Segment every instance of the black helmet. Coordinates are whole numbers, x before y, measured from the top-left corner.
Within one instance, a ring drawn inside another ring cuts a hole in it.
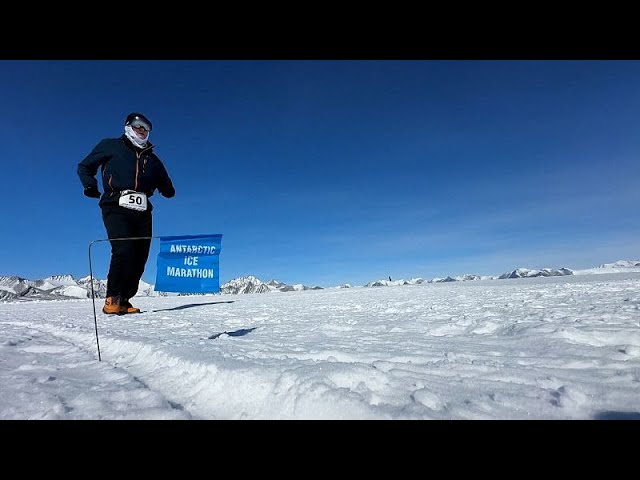
[[[133,122],[137,120],[141,124],[150,132],[152,129],[152,124],[147,117],[140,113],[133,112],[129,114],[126,118],[125,125],[129,125]],[[136,125],[131,125],[134,126]]]

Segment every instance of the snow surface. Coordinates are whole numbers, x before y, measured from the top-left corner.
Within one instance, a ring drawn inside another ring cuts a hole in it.
[[[101,314],[102,300],[96,300],[100,362],[91,299],[0,303],[0,419],[584,419],[640,419],[640,272],[442,283],[368,288],[361,287],[259,294],[156,297],[135,297],[133,303],[144,310],[143,314],[115,317]]]

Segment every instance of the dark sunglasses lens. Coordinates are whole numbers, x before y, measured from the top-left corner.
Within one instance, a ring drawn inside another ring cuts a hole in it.
[[[136,119],[131,122],[131,126],[135,128],[142,128],[146,130],[146,131],[150,131],[149,125],[145,122],[139,119]]]

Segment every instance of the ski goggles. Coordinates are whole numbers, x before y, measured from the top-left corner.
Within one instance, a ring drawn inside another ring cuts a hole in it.
[[[152,131],[151,130],[151,126],[150,123],[138,116],[135,116],[129,123],[129,125],[133,128],[142,128],[148,132]]]

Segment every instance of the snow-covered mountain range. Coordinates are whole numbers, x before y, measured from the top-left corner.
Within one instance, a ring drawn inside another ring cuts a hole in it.
[[[0,301],[57,300],[75,298],[91,298],[91,289],[90,275],[77,280],[72,275],[56,275],[36,280],[30,280],[15,276],[0,276]],[[573,270],[564,267],[559,269],[550,268],[536,269],[520,268],[495,276],[484,276],[469,274],[453,277],[435,278],[428,280],[421,278],[390,280],[378,280],[367,283],[364,287],[396,286],[446,282],[526,278],[537,277],[628,272],[640,272],[640,260],[620,260],[613,263],[602,264],[594,268],[579,270]],[[249,274],[232,280],[220,286],[220,294],[241,294],[298,291],[323,289],[317,286],[310,287],[302,284],[289,285],[276,280],[265,282]],[[137,296],[158,296],[179,295],[155,291],[154,286],[140,280]],[[107,280],[94,279],[93,290],[95,298],[105,298]],[[342,284],[335,288],[352,288],[351,284]]]
[[[251,275],[242,277],[230,281],[220,287],[222,294],[228,294],[266,293],[276,291],[284,292],[322,289],[322,287],[310,287],[300,284],[289,285],[276,280],[271,280],[266,283]]]
[[[17,276],[0,276],[0,300],[6,301],[17,300],[50,300],[72,298],[91,298],[91,286],[90,275],[76,280],[72,275],[54,275],[43,279],[35,280],[30,280]],[[105,298],[107,281],[93,278],[93,293],[96,298]],[[150,284],[140,281],[137,295],[150,296],[159,295]]]

